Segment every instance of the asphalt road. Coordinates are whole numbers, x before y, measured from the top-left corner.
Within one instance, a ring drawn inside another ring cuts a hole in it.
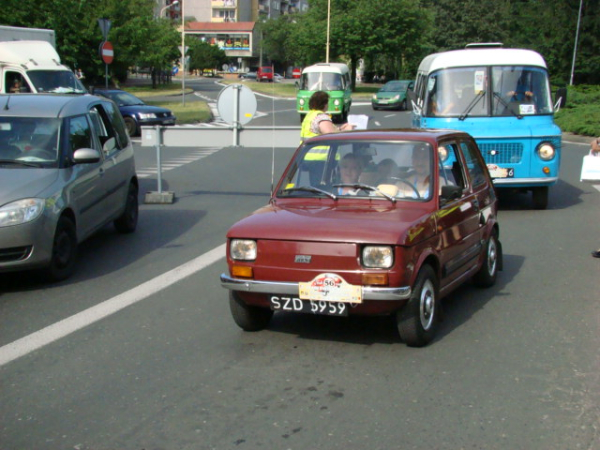
[[[502,196],[499,216],[505,261],[496,286],[486,291],[466,285],[445,301],[445,318],[438,338],[428,347],[414,350],[400,343],[390,318],[337,318],[276,314],[268,331],[243,333],[230,318],[226,291],[219,286],[219,274],[226,270],[222,245],[228,225],[267,202],[271,184],[271,157],[275,154],[275,173],[279,175],[292,152],[278,149],[170,149],[164,157],[164,189],[175,192],[177,201],[170,205],[141,205],[139,231],[126,237],[108,227],[81,246],[79,270],[72,279],[55,285],[42,284],[27,274],[0,275],[0,446],[1,450],[232,449],[600,449],[600,311],[597,292],[600,262],[589,255],[600,243],[598,231],[599,190],[578,180],[585,145],[571,136],[564,145],[561,181],[551,190],[548,210],[531,210],[529,196]],[[137,147],[136,160],[141,179],[141,195],[156,188],[153,149]],[[353,113],[371,113],[371,125],[384,127],[407,120],[407,112],[371,112],[369,105],[353,107]],[[276,101],[275,117],[288,115],[286,101]],[[267,111],[269,99],[259,100],[259,110]]]

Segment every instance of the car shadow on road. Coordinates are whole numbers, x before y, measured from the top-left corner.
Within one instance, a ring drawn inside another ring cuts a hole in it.
[[[283,313],[276,313],[273,318],[268,328],[270,332],[295,335],[302,339],[321,341],[329,341],[363,345],[384,344],[402,344],[398,333],[394,318],[390,316],[367,317],[353,316],[345,318],[305,314]],[[517,255],[508,255],[504,254],[504,270],[499,273],[496,284],[488,289],[476,288],[472,283],[467,283],[442,300],[443,316],[437,335],[431,345],[433,345],[459,328],[472,317],[485,307],[488,302],[500,300],[508,294],[504,292],[506,287],[518,273],[524,262],[524,257]]]
[[[559,210],[566,209],[582,202],[581,196],[588,195],[593,191],[589,190],[585,190],[561,180],[549,188],[549,197],[547,210]],[[510,189],[496,189],[499,201],[499,208],[501,211],[534,210],[531,192],[521,192]]]

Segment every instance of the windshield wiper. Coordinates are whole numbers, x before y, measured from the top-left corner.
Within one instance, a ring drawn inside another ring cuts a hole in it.
[[[376,187],[360,183],[348,184],[342,183],[344,184],[336,184],[332,187],[348,187],[352,188],[356,190],[360,190],[360,189],[377,193],[389,200],[393,203],[396,203],[396,198],[389,195],[380,190]]]
[[[38,163],[28,162],[27,161],[13,160],[0,159],[0,165],[6,164],[9,165],[18,165],[22,166],[38,168],[42,166]]]
[[[338,198],[333,194],[324,190],[311,186],[301,186],[292,188],[286,189],[283,190],[288,192],[299,191],[305,191],[320,194],[325,195],[335,200]]]
[[[495,96],[498,100],[505,108],[519,119],[521,119],[524,117],[520,114],[516,113],[502,97],[498,92],[493,92],[494,98]]]
[[[459,121],[464,121],[470,112],[476,105],[485,95],[485,91],[479,91],[478,93],[467,107],[463,113],[459,116]]]

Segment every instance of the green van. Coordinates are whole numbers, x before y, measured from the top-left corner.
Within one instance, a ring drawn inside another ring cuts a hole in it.
[[[347,117],[352,103],[351,94],[351,84],[350,73],[347,65],[342,63],[318,63],[303,69],[300,79],[296,84],[298,88],[297,99],[297,110],[300,115],[301,123],[309,109],[309,100],[313,93],[317,91],[326,91],[329,95],[329,104],[327,113],[330,114],[334,122],[342,123],[347,121]]]

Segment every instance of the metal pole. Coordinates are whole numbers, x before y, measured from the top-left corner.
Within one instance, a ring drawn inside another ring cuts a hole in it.
[[[234,85],[234,89],[235,93],[234,97],[233,114],[233,146],[239,146],[239,126],[240,128],[239,119],[239,98],[240,92],[242,85]]]
[[[185,107],[185,52],[186,54],[185,47],[185,30],[184,32],[185,24],[184,20],[185,14],[184,16],[185,2],[187,0],[183,0],[181,3],[182,28],[181,32],[182,34],[182,50],[181,48],[182,56],[182,103]]]
[[[107,90],[108,88],[108,64],[105,63],[105,86]]]
[[[326,63],[329,63],[329,57],[330,37],[330,18],[331,0],[328,0],[327,24],[327,33],[326,54]]]
[[[578,40],[579,31],[582,11],[582,6],[583,0],[580,0],[580,4],[578,18],[576,33],[573,54],[572,66],[570,80],[570,85],[574,85],[573,84],[575,65],[576,55]]]
[[[162,193],[162,179],[161,160],[161,156],[162,134],[162,127],[158,125],[155,125],[157,142],[156,146],[157,166],[157,191],[159,194]]]

